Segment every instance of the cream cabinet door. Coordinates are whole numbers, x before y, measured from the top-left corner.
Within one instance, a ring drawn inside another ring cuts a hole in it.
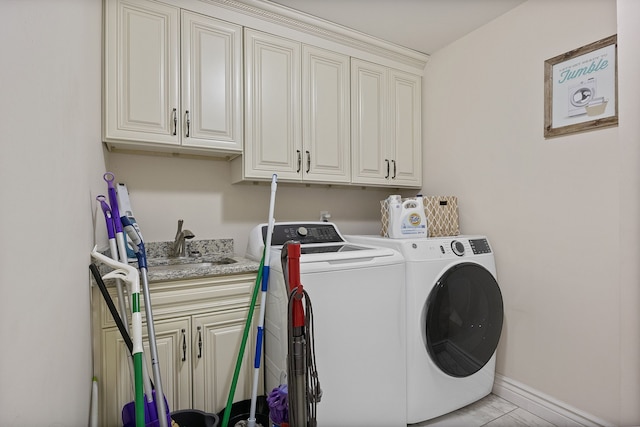
[[[420,187],[422,182],[421,117],[421,77],[383,66],[352,58],[352,183],[396,187]]]
[[[393,144],[390,156],[391,164],[390,179],[393,185],[416,187],[421,187],[422,183],[421,99],[421,77],[419,76],[395,70],[390,70],[390,118],[392,134],[390,140]]]
[[[322,49],[304,45],[302,49],[302,90],[303,142],[303,180],[324,183],[349,183],[351,179],[350,148],[350,86],[349,57]]]
[[[301,179],[302,164],[300,80],[301,44],[294,41],[245,28],[245,56],[246,140],[243,158],[243,178],[263,178],[270,179],[275,172],[280,179]]]
[[[388,101],[387,68],[383,66],[359,60],[354,58],[351,63],[351,85],[352,159],[352,182],[358,184],[388,185],[391,174],[391,157],[388,151],[388,120],[387,105]]]
[[[154,322],[159,365],[163,391],[168,403],[169,411],[191,408],[191,362],[190,347],[184,344],[190,343],[190,334],[191,322],[189,317]],[[101,426],[122,426],[121,411],[125,404],[132,401],[134,397],[131,376],[127,354],[128,350],[118,330],[114,328],[103,330],[104,350],[102,376],[99,381],[104,382],[105,392],[100,394],[103,410]],[[143,328],[144,350],[149,375],[153,380],[153,372],[145,324]]]
[[[217,413],[225,408],[233,377],[237,359],[248,314],[249,309],[238,309],[207,315],[193,316],[193,348],[194,408],[213,413]],[[253,364],[255,352],[256,329],[254,320],[250,328],[234,396],[234,402],[251,398],[253,375]],[[254,312],[254,319],[258,317],[259,307]]]
[[[105,56],[103,140],[111,146],[148,150],[202,154],[223,153],[241,153],[243,141],[242,43],[242,27],[222,21],[149,0],[112,0],[105,2]]]
[[[104,104],[103,135],[105,140],[126,140],[178,145],[180,140],[179,101],[179,48],[178,44],[179,14],[178,8],[147,0],[105,1],[105,51]]]
[[[186,11],[182,11],[181,41],[182,67],[182,145],[190,147],[218,148],[232,150],[242,150],[242,47],[242,27]]]

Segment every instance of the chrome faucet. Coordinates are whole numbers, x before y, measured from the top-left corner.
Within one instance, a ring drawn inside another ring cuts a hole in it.
[[[185,222],[181,219],[179,219],[177,232],[173,243],[171,249],[171,257],[186,257],[186,239],[191,239],[196,236],[188,229],[182,230],[183,222]]]

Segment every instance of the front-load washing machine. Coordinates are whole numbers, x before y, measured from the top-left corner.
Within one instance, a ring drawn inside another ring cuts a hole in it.
[[[317,425],[328,427],[363,426],[406,427],[406,380],[405,277],[404,258],[393,249],[351,244],[340,233],[334,224],[325,222],[296,222],[291,223],[276,223],[273,230],[269,279],[266,301],[264,328],[264,346],[265,392],[269,392],[281,384],[286,384],[288,342],[287,337],[287,309],[289,293],[284,279],[281,259],[282,245],[291,239],[300,243],[300,281],[308,295],[313,307],[316,364],[322,397],[317,406]],[[260,260],[266,239],[267,224],[260,224],[250,232],[247,257]]]
[[[503,321],[503,300],[496,278],[496,271],[493,253],[487,238],[483,236],[460,236],[440,238],[400,239],[391,239],[378,236],[347,236],[348,240],[355,243],[367,244],[396,249],[404,256],[406,268],[407,304],[407,422],[411,424],[434,418],[460,408],[478,400],[490,393],[493,386],[495,370],[495,352],[501,333]]]

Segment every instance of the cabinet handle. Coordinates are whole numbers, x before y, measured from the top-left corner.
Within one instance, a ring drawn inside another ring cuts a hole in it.
[[[301,167],[301,163],[302,161],[301,156],[301,152],[300,150],[296,150],[297,154],[297,169],[296,173],[300,173]]]
[[[393,166],[393,174],[392,179],[395,179],[396,177],[396,172],[397,170],[396,165],[396,161],[394,160],[392,160]]]
[[[177,135],[177,109],[175,108],[173,108],[173,117],[174,127],[173,134],[174,136]]]
[[[189,137],[190,135],[190,114],[188,110],[186,112],[186,137]]]
[[[197,327],[198,335],[198,353],[197,357],[200,358],[202,357],[202,338],[201,327],[199,326]]]
[[[182,359],[183,362],[186,361],[186,352],[187,348],[186,339],[186,330],[184,329],[181,330],[182,334],[182,348],[183,352]]]
[[[307,164],[306,173],[308,174],[310,171],[310,167],[311,163],[310,158],[310,153],[309,151],[305,151],[307,158]]]
[[[390,175],[390,163],[388,159],[385,159],[387,172],[385,178],[386,179],[388,179]]]

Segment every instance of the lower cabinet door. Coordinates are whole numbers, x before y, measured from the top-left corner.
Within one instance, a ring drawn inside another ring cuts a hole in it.
[[[167,400],[169,411],[191,408],[191,379],[191,349],[188,344],[191,340],[191,317],[182,317],[167,320],[154,322],[159,366],[163,392]],[[103,410],[101,426],[122,426],[122,408],[134,399],[133,379],[133,370],[130,366],[127,347],[119,332],[116,328],[103,330],[103,339],[105,352],[103,362],[102,377],[98,380],[104,383],[103,391],[100,395]],[[146,323],[143,327],[144,351],[148,376],[153,380],[153,370]]]
[[[194,408],[202,410],[206,412],[215,413],[225,409],[232,382],[249,310],[245,309],[237,309],[206,315],[199,315],[193,316],[192,342],[193,374],[193,398]],[[233,401],[236,402],[251,398],[253,375],[253,363],[255,354],[256,320],[260,308],[255,308],[253,315],[253,320],[249,331]],[[262,381],[260,381],[260,390],[258,394],[262,394]]]

